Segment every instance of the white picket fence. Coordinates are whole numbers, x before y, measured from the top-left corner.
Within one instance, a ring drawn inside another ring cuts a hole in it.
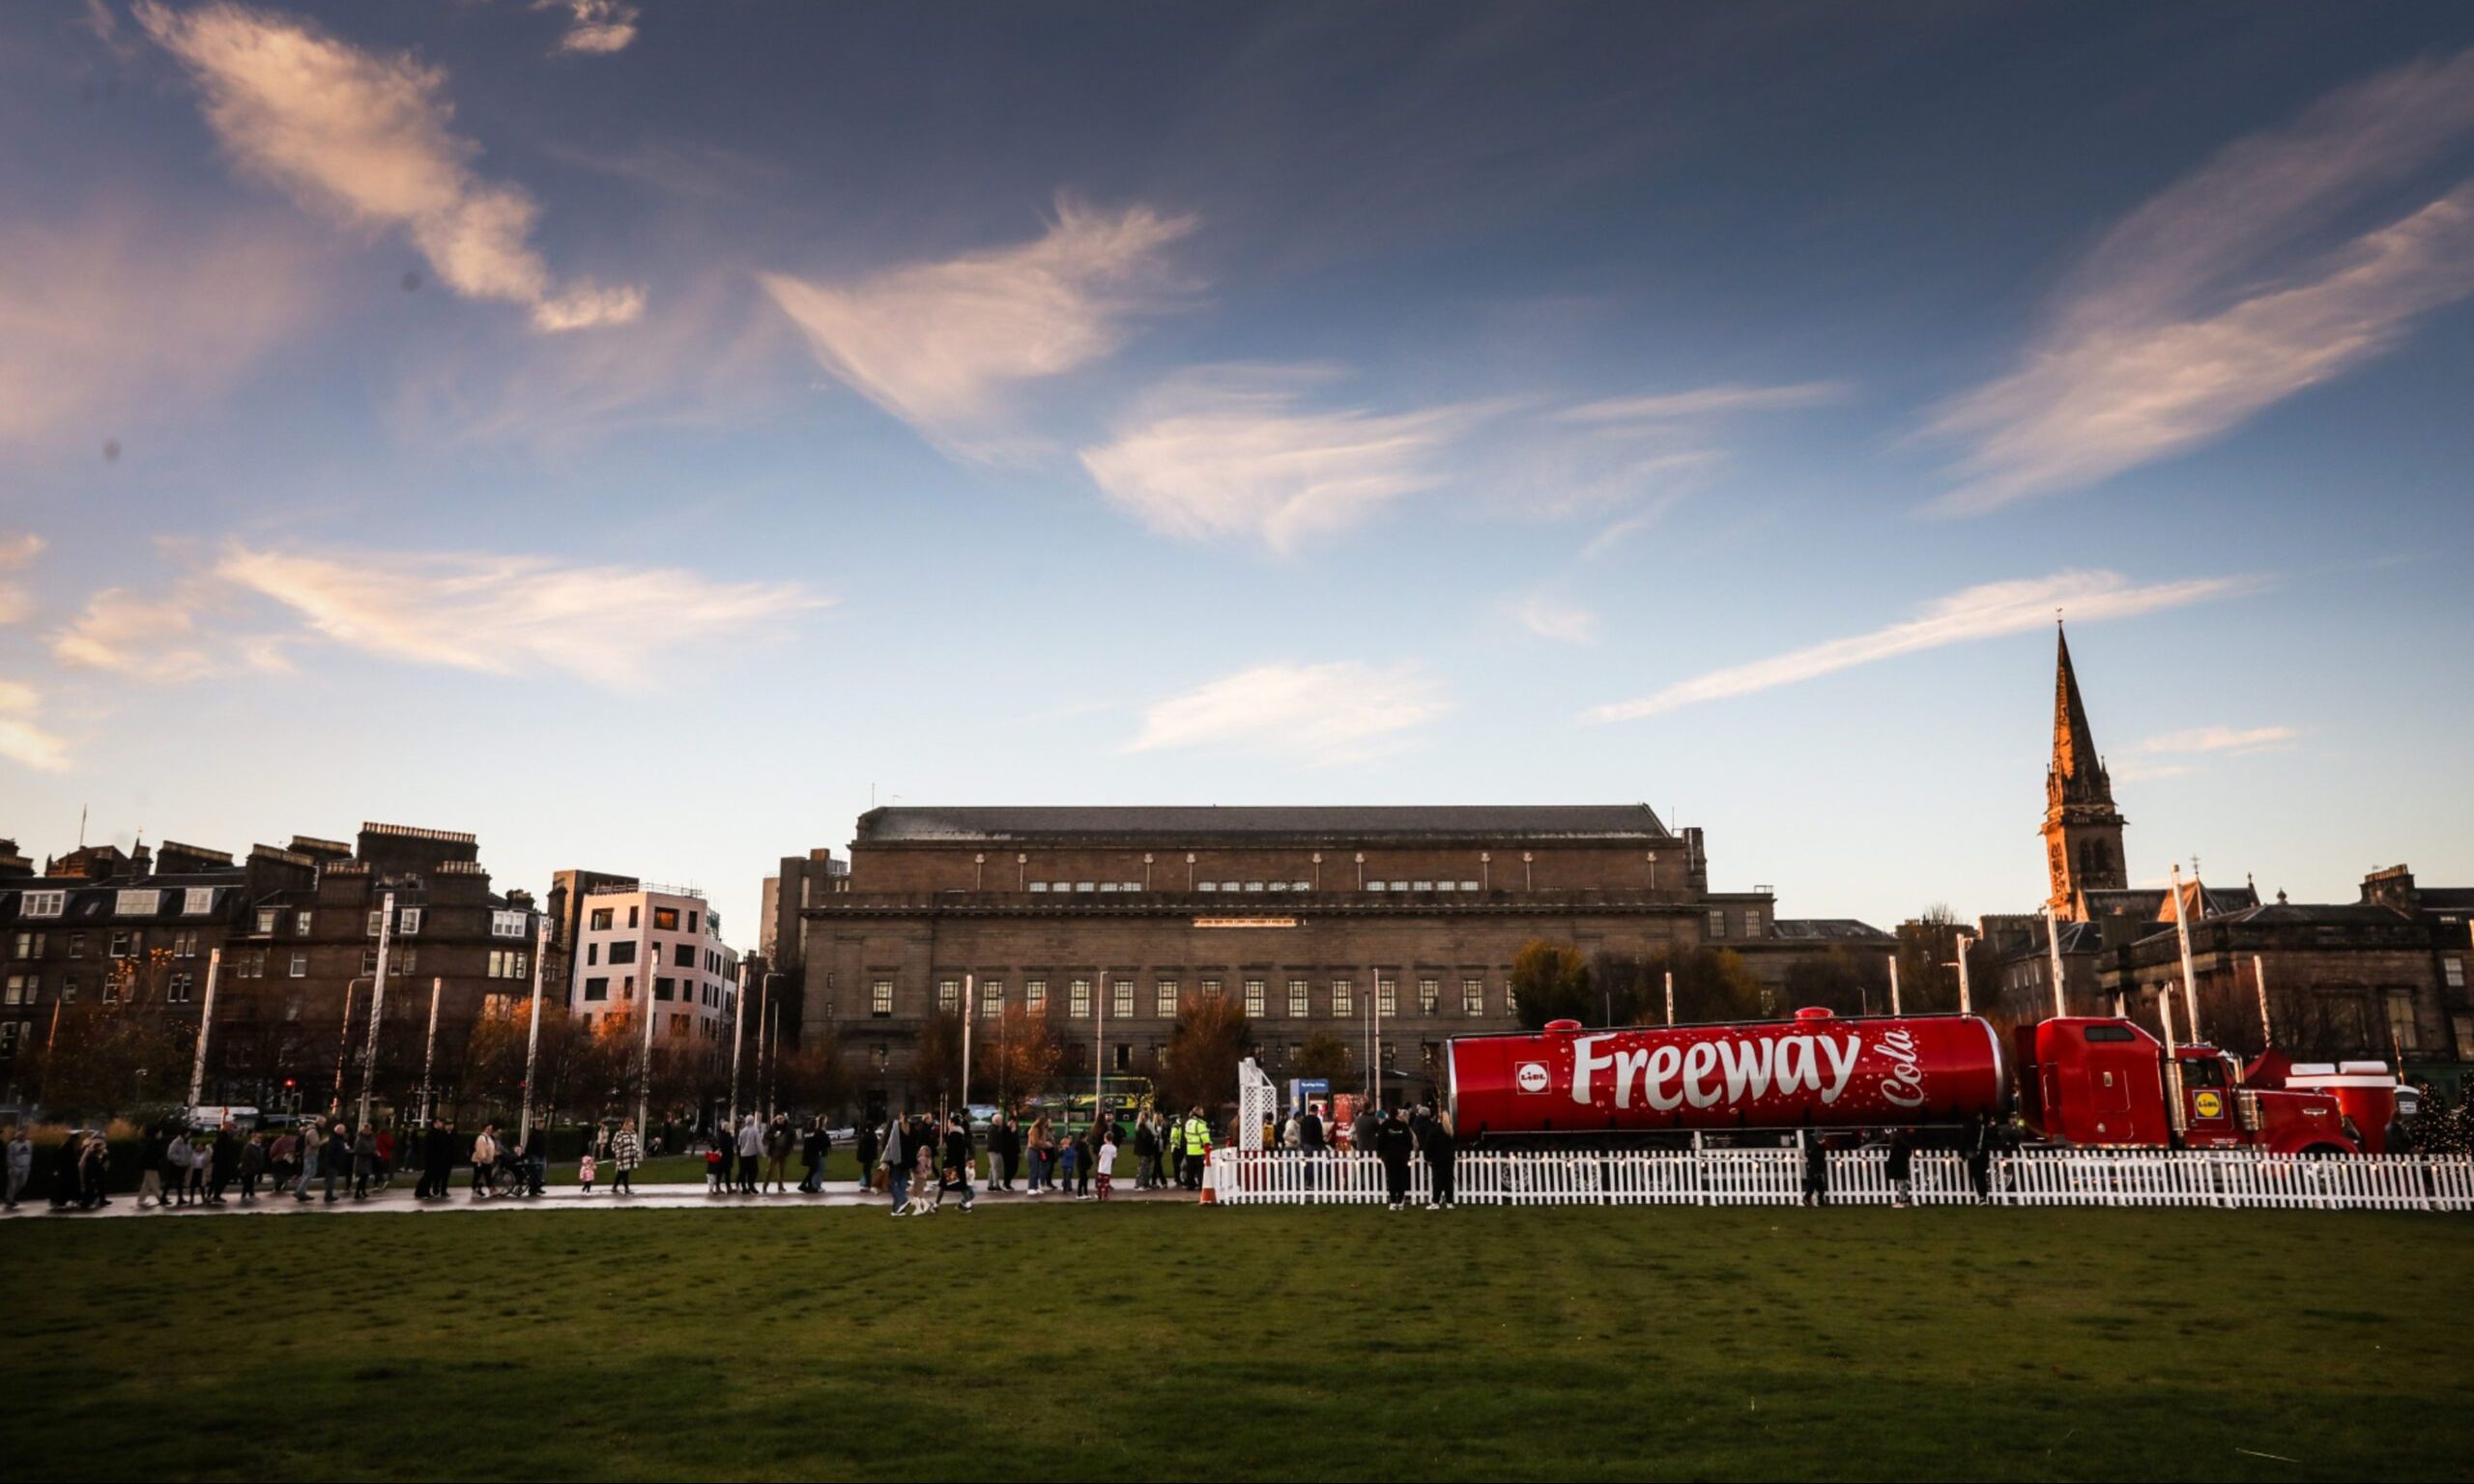
[[[1996,1156],[1991,1172],[1992,1203],[2012,1206],[2165,1206],[2267,1209],[2474,1212],[2474,1161],[2421,1156],[2283,1156],[2255,1151],[2037,1151]],[[1456,1200],[1470,1205],[1793,1205],[1801,1200],[1803,1155],[1790,1148],[1644,1151],[1612,1153],[1463,1152],[1455,1161]],[[1382,1166],[1369,1156],[1224,1149],[1214,1152],[1208,1174],[1216,1201],[1227,1204],[1381,1204],[1389,1198]],[[1840,1205],[1888,1205],[1897,1197],[1886,1175],[1886,1150],[1873,1148],[1829,1154],[1829,1202]],[[1950,1152],[1917,1152],[1913,1157],[1910,1199],[1920,1206],[1975,1203],[1963,1156]],[[1432,1198],[1432,1171],[1420,1158],[1411,1164],[1411,1200],[1422,1205]]]

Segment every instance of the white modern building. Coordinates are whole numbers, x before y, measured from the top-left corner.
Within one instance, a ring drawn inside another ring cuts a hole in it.
[[[649,1005],[655,1037],[665,1042],[692,1038],[718,1050],[728,1047],[737,990],[737,954],[723,941],[720,920],[698,890],[638,882],[607,885],[585,896],[579,909],[569,1010],[597,1021],[612,1014],[631,1017]]]

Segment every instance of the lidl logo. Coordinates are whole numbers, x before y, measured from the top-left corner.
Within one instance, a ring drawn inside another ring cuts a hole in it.
[[[1519,1090],[1525,1094],[1543,1094],[1548,1090],[1550,1078],[1544,1063],[1527,1062],[1519,1065],[1516,1070],[1516,1080]]]
[[[2195,1111],[2199,1117],[2211,1119],[2221,1117],[2224,1110],[2224,1101],[2221,1094],[2213,1090],[2201,1090],[2196,1094],[2194,1100]]]

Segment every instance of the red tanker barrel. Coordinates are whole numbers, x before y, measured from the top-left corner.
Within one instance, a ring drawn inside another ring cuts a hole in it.
[[[1565,1133],[1870,1127],[1955,1123],[2006,1113],[2006,1084],[1998,1039],[1989,1022],[1974,1016],[1841,1018],[1808,1009],[1790,1021],[1584,1031],[1576,1022],[1558,1021],[1537,1035],[1456,1038],[1447,1048],[1448,1096],[1459,1134],[1552,1132]]]

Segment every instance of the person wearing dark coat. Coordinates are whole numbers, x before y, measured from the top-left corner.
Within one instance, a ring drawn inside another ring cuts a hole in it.
[[[831,1140],[823,1116],[820,1115],[812,1119],[803,1132],[801,1142],[802,1151],[803,1178],[798,1187],[802,1193],[820,1193],[825,1163],[831,1150]]]
[[[548,1163],[546,1121],[532,1127],[524,1140],[523,1153],[528,1196],[538,1197],[544,1194]]]
[[[1431,1186],[1429,1210],[1456,1205],[1456,1135],[1447,1110],[1439,1110],[1424,1121],[1420,1146],[1429,1167]]]
[[[81,1188],[81,1159],[85,1138],[81,1131],[72,1131],[67,1134],[56,1150],[55,1160],[50,1172],[51,1178],[50,1205],[56,1209],[63,1209],[77,1203]]]
[[[1404,1119],[1396,1112],[1374,1127],[1371,1139],[1371,1151],[1384,1167],[1389,1207],[1395,1212],[1404,1209],[1409,1189],[1409,1160],[1415,1146],[1415,1137]]]
[[[1893,1205],[1899,1207],[1906,1207],[1912,1204],[1913,1160],[1915,1147],[1915,1135],[1913,1129],[1902,1127],[1892,1131],[1887,1150],[1886,1174],[1894,1194]]]
[[[259,1132],[242,1143],[239,1156],[238,1176],[242,1204],[254,1204],[258,1184],[266,1169],[268,1155],[268,1136]]]
[[[967,1213],[972,1208],[974,1193],[970,1181],[973,1150],[965,1112],[954,1115],[944,1135],[939,1176],[938,1200],[948,1191],[959,1193],[961,1200],[961,1211]]]
[[[1966,1163],[1970,1181],[1978,1204],[1989,1204],[1991,1200],[1990,1170],[1994,1139],[1991,1122],[1980,1114],[1968,1127],[1965,1146]]]
[[[237,1175],[240,1149],[232,1125],[227,1121],[219,1127],[213,1140],[207,1204],[223,1205],[225,1191]]]
[[[88,1140],[83,1149],[79,1166],[79,1204],[85,1209],[91,1210],[111,1204],[106,1193],[108,1145],[105,1137],[99,1135]]]
[[[1019,1176],[1021,1159],[1023,1144],[1023,1135],[1019,1120],[1009,1113],[1004,1120],[1004,1144],[999,1152],[1002,1177],[1001,1187],[1010,1192],[1015,1189],[1015,1183]]]
[[[863,1118],[856,1132],[856,1153],[859,1170],[858,1181],[863,1193],[870,1188],[878,1151],[877,1130]]]
[[[1803,1175],[1801,1200],[1806,1206],[1827,1206],[1828,1199],[1829,1165],[1827,1146],[1818,1130],[1806,1129],[1803,1133]]]

